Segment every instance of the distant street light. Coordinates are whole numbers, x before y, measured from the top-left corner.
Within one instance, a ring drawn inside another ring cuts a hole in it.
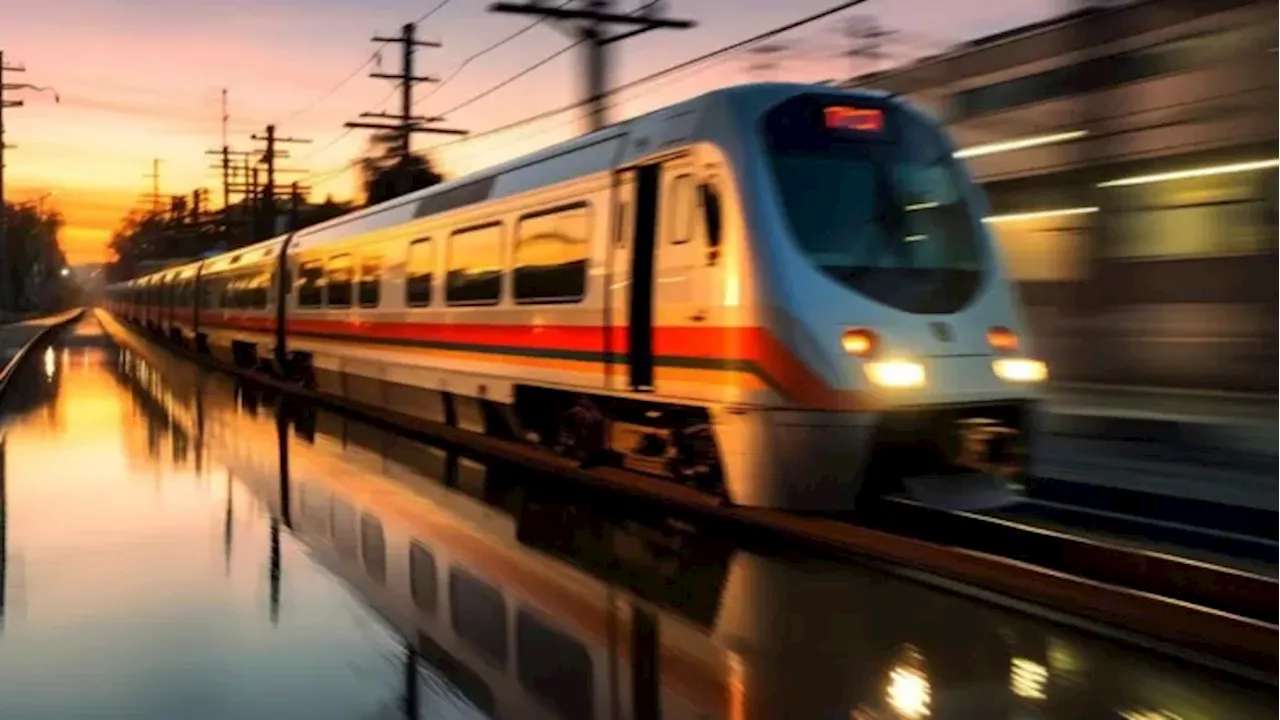
[[[71,272],[69,268],[63,267],[60,272],[61,276],[65,277],[69,276]]]

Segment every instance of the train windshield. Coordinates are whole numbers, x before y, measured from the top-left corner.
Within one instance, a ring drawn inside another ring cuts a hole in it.
[[[937,128],[893,104],[852,104],[847,96],[800,96],[777,106],[765,116],[764,131],[774,178],[793,236],[812,264],[853,289],[884,304],[915,313],[952,313],[971,301],[979,286],[984,266],[984,248],[970,201],[971,189]]]

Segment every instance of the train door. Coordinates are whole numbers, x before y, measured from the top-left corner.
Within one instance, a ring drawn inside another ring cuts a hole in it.
[[[690,348],[671,346],[656,337],[656,328],[697,327],[712,321],[712,299],[716,297],[717,277],[714,272],[719,226],[708,227],[710,214],[718,221],[718,207],[706,213],[708,187],[689,155],[685,155],[623,170],[618,180],[617,209],[618,225],[613,265],[613,298],[610,322],[613,327],[626,327],[627,388],[640,392],[664,391],[655,380],[655,358],[664,351],[680,353]]]
[[[617,221],[610,292],[610,326],[624,331],[611,335],[611,354],[625,356],[625,383],[618,381],[617,375],[610,373],[610,385],[647,393],[653,389],[653,318],[654,252],[658,231],[657,221],[659,210],[661,166],[655,163],[631,167],[621,171],[617,179],[616,212]]]

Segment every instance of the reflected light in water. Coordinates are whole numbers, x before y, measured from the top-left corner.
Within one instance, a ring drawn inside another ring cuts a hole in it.
[[[1125,720],[1182,720],[1181,716],[1179,716],[1171,712],[1162,710],[1140,709],[1122,710],[1118,715]]]
[[[46,379],[51,380],[54,376],[56,369],[56,355],[52,346],[47,347],[43,357],[43,362]]]
[[[886,696],[887,702],[901,717],[911,719],[923,718],[929,716],[930,690],[928,679],[922,671],[914,667],[899,664],[891,670]]]
[[[1014,657],[1011,662],[1010,687],[1012,691],[1016,696],[1027,699],[1038,700],[1046,699],[1045,689],[1048,679],[1048,670],[1045,666],[1026,658]]]

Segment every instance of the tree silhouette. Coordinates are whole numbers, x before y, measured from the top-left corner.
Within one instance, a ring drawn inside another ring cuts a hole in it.
[[[415,154],[402,155],[399,150],[401,136],[395,132],[380,132],[373,135],[370,141],[370,154],[360,160],[362,183],[367,205],[373,205],[442,182],[444,178],[433,166],[426,156]]]

